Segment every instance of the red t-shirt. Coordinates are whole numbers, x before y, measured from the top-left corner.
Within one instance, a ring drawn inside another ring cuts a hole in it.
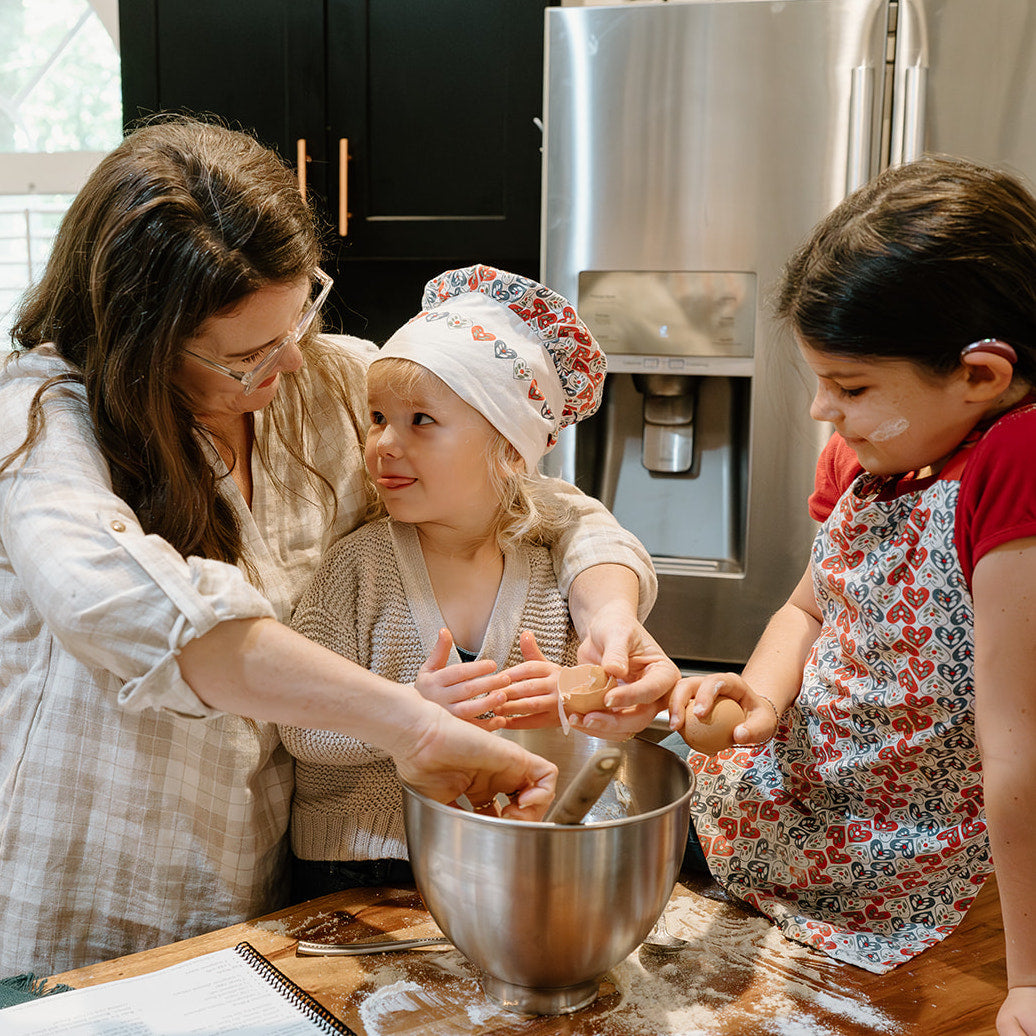
[[[961,482],[955,517],[955,541],[963,572],[970,588],[974,567],[984,554],[999,545],[1017,539],[1036,536],[1036,407],[1030,403],[1007,413],[996,421],[984,435],[958,455],[964,463],[963,473],[953,457],[938,477],[959,477]],[[814,491],[809,500],[809,512],[816,521],[825,521],[842,494],[863,470],[854,452],[836,433],[826,445],[818,461]],[[892,488],[893,496],[923,488],[934,479],[915,480],[904,475]]]

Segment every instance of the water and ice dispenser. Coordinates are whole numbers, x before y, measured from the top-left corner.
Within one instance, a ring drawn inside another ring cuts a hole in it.
[[[730,271],[629,272],[585,271],[578,276],[578,311],[607,353],[609,370],[602,407],[595,417],[579,426],[575,452],[576,483],[603,501],[623,525],[642,539],[662,575],[737,575],[744,571],[746,537],[750,409],[754,363],[756,280],[754,273]]]

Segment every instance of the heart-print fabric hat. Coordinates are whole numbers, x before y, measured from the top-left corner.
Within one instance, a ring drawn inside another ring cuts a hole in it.
[[[387,341],[374,361],[392,357],[408,359],[430,370],[467,403],[480,412],[519,452],[531,473],[542,456],[556,443],[560,429],[594,413],[599,405],[607,365],[603,352],[566,298],[530,278],[482,265],[443,272],[426,284],[421,311]]]

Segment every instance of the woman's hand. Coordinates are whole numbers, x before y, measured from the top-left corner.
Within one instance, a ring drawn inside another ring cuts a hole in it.
[[[510,682],[507,688],[507,704],[494,708],[498,715],[507,717],[506,724],[509,729],[528,729],[560,725],[557,701],[557,674],[561,666],[547,660],[539,649],[532,631],[526,630],[521,633],[519,641],[524,661],[504,671]]]
[[[574,720],[572,724],[590,735],[607,738],[621,738],[644,729],[665,706],[667,699],[680,677],[679,669],[666,655],[637,619],[628,601],[614,600],[601,606],[588,621],[586,635],[578,653],[580,662],[598,664],[621,683],[608,694],[608,711],[591,713],[581,720]]]
[[[501,690],[511,682],[506,673],[497,673],[495,663],[489,659],[450,665],[446,664],[453,644],[451,632],[443,627],[431,653],[415,678],[415,686],[422,696],[448,710],[452,715],[487,730],[496,730],[506,725],[504,717],[494,715],[495,710],[507,703],[508,694]]]
[[[479,729],[474,724],[459,721],[445,710],[426,702],[422,709],[409,716],[406,726],[399,729],[396,743],[388,747],[395,761],[400,778],[414,789],[440,802],[452,802],[463,793],[475,807],[486,803],[499,791],[511,799],[501,814],[511,819],[540,820],[554,796],[558,772],[556,765],[531,753],[512,742]]]
[[[777,708],[769,699],[753,691],[740,675],[730,672],[687,677],[678,682],[669,700],[670,729],[685,735],[686,724],[691,714],[700,719],[705,719],[710,713],[717,697],[722,696],[736,701],[745,712],[746,720],[733,729],[733,745],[763,744],[775,735],[779,722]]]
[[[1008,994],[997,1015],[996,1023],[998,1036],[1036,1036],[1036,986],[1015,986],[1009,990]]]

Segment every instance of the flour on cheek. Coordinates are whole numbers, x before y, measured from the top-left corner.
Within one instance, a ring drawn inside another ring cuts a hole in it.
[[[909,429],[910,423],[905,417],[895,417],[884,422],[872,431],[868,437],[871,442],[881,443],[886,442],[903,434]]]

